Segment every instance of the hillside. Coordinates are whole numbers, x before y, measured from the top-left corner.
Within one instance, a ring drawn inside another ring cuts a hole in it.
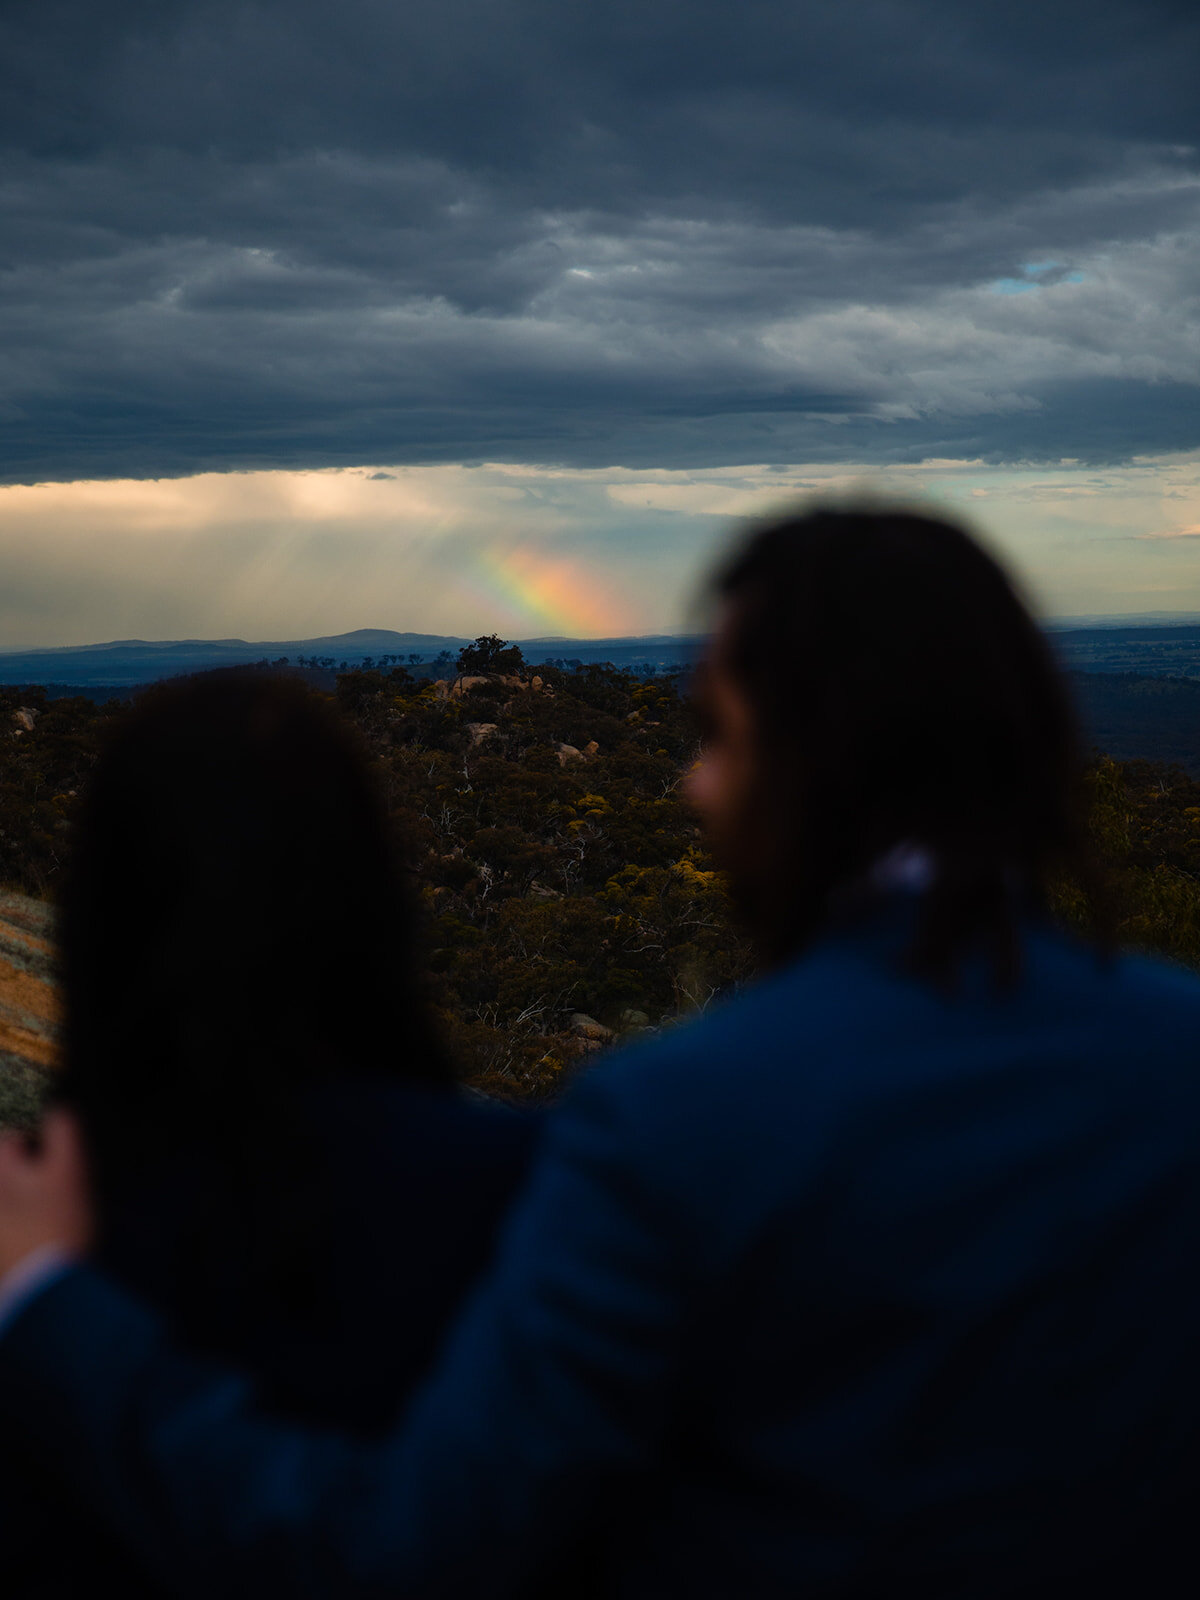
[[[1134,673],[1078,673],[1071,676],[1085,732],[1095,748],[1121,760],[1150,759],[1178,765],[1193,776],[1200,776],[1200,680],[1188,677],[1145,676]]]
[[[415,680],[402,668],[339,675],[336,699],[369,741],[401,840],[423,887],[432,995],[450,1045],[473,1083],[510,1095],[552,1093],[572,1064],[616,1038],[658,1025],[707,1002],[748,970],[748,951],[729,925],[722,885],[677,788],[697,748],[697,734],[674,676],[644,682],[629,673],[595,667],[516,678],[485,677],[437,683]],[[6,746],[0,777],[0,882],[52,899],[69,843],[71,817],[106,725],[124,705],[0,690],[0,735]]]
[[[1200,626],[1193,622],[1140,625],[1134,622],[1076,629],[1058,626],[1050,630],[1051,643],[1067,670],[1090,673],[1123,673],[1141,676],[1200,676]]]
[[[457,683],[416,683],[403,672],[346,674],[339,679],[338,700],[365,733],[380,762],[388,801],[415,864],[428,911],[433,993],[452,1048],[476,1082],[503,1092],[550,1093],[571,1063],[609,1041],[701,1006],[748,971],[748,950],[729,925],[723,886],[678,789],[682,773],[699,748],[691,714],[673,677],[645,682],[609,667],[570,672],[546,670],[527,679],[475,677]]]
[[[430,989],[447,1041],[470,1082],[509,1096],[552,1095],[577,1063],[612,1042],[663,1025],[707,1003],[750,972],[750,951],[731,923],[723,885],[678,786],[699,738],[677,674],[643,678],[611,667],[429,682],[400,668],[342,673],[335,678],[337,702],[366,738],[425,905]],[[1121,940],[1200,967],[1200,783],[1167,764],[1097,757],[1091,773],[1094,836],[1110,880]],[[72,817],[105,727],[124,705],[0,690],[0,883],[51,902],[69,847]],[[23,1104],[53,1044],[45,910],[11,897],[4,902],[10,994],[3,1071],[9,1104]],[[1193,685],[1136,691],[1186,722]],[[1077,894],[1064,884],[1059,908],[1070,920],[1083,917]],[[1113,680],[1118,710],[1137,685]],[[1144,739],[1156,726],[1148,712],[1139,715]]]

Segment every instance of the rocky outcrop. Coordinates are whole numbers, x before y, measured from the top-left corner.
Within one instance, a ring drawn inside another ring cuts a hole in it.
[[[558,900],[563,898],[562,892],[535,880],[529,885],[528,894],[529,899],[545,901],[552,900]]]
[[[599,753],[600,748],[596,740],[591,740],[582,749],[566,743],[560,743],[555,746],[560,766],[565,766],[568,762],[593,760]]]
[[[454,680],[449,689],[449,698],[458,700],[476,688],[498,682],[507,683],[507,679],[485,675],[459,676]]]
[[[54,985],[54,957],[50,909],[42,903],[14,893],[0,891],[0,1126],[28,1126],[35,1118],[49,1072],[58,1062],[59,1001]]]
[[[13,713],[13,733],[18,736],[24,733],[33,731],[39,714],[38,708],[28,707],[20,707]]]
[[[553,697],[553,688],[545,683],[539,674],[527,679],[508,674],[484,674],[462,675],[455,678],[433,680],[432,689],[437,700],[459,700],[476,689],[487,686],[498,686],[514,691],[527,693],[531,692]]]
[[[467,730],[471,737],[472,746],[478,746],[497,732],[499,726],[494,723],[471,722],[466,724]]]
[[[613,1030],[606,1027],[587,1014],[575,1013],[570,1017],[570,1030],[577,1037],[600,1044],[608,1043],[614,1036]]]

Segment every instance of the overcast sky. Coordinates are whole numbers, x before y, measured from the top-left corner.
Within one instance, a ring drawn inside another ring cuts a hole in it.
[[[54,488],[0,492],[0,648],[140,634],[327,631],[342,626],[488,628],[506,582],[505,629],[551,632],[554,592],[594,596],[593,632],[679,625],[681,597],[735,508],[814,483],[893,485],[970,500],[1052,610],[1200,609],[1200,498],[1200,6],[1187,2],[887,0],[612,0],[586,7],[555,0],[259,0],[6,1],[0,15],[3,230],[0,234],[0,483]],[[154,478],[182,479],[169,493],[137,487]]]

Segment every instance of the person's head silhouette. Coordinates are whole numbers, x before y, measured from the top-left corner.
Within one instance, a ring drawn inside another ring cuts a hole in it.
[[[1016,975],[1019,915],[1043,901],[1055,872],[1085,866],[1079,805],[1079,744],[1066,688],[1042,634],[997,563],[961,529],[946,521],[899,510],[817,510],[760,526],[714,576],[719,622],[700,679],[700,703],[709,727],[708,754],[690,779],[691,792],[731,873],[735,896],[766,960],[778,962],[809,940],[838,901],[898,850],[929,880],[912,955],[917,970],[947,978],[967,946],[983,942],[1004,981]]]
[[[295,1093],[342,1077],[386,1075],[435,1084],[449,1080],[418,985],[410,894],[364,749],[329,705],[297,683],[256,674],[220,674],[152,691],[115,727],[84,798],[61,913],[66,1019],[63,1095],[80,1111],[102,1196],[173,1143],[208,1141],[215,1169],[233,1170],[255,1143],[267,1170]]]

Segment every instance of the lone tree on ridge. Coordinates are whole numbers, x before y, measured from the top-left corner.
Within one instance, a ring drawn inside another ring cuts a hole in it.
[[[519,647],[494,635],[480,636],[471,644],[463,647],[459,653],[457,666],[459,674],[470,675],[490,673],[511,674],[519,672],[525,665],[523,655]]]

